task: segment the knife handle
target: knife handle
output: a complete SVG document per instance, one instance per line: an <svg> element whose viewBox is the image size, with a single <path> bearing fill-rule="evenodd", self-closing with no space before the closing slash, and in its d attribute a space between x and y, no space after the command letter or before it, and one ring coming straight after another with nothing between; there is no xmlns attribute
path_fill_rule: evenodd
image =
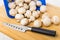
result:
<svg viewBox="0 0 60 40"><path fill-rule="evenodd" d="M43 34L51 36L56 36L56 31L50 30L39 28L32 27L31 31L34 32Z"/></svg>

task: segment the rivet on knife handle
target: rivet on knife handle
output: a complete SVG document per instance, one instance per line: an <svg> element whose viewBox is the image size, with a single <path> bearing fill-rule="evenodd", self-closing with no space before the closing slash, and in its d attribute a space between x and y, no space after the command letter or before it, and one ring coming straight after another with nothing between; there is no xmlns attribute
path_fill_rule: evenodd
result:
<svg viewBox="0 0 60 40"><path fill-rule="evenodd" d="M39 28L32 27L31 31L43 34L51 36L56 36L56 31L50 30Z"/></svg>

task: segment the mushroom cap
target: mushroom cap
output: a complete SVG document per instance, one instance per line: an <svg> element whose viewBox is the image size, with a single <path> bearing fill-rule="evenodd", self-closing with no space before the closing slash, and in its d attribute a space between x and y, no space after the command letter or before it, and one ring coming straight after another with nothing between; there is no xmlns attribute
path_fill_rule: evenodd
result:
<svg viewBox="0 0 60 40"><path fill-rule="evenodd" d="M45 13L42 15L42 19L47 18L45 17L49 17L48 14L49 13Z"/></svg>
<svg viewBox="0 0 60 40"><path fill-rule="evenodd" d="M42 4L41 1L36 1L36 5L39 6L43 5Z"/></svg>
<svg viewBox="0 0 60 40"><path fill-rule="evenodd" d="M27 25L29 21L27 20L29 19L25 18L23 19L22 19L20 23L22 24L20 25Z"/></svg>
<svg viewBox="0 0 60 40"><path fill-rule="evenodd" d="M41 5L40 10L42 12L46 12L46 10L47 10L45 5Z"/></svg>
<svg viewBox="0 0 60 40"><path fill-rule="evenodd" d="M34 16L30 16L29 22L34 21L35 21L35 17Z"/></svg>
<svg viewBox="0 0 60 40"><path fill-rule="evenodd" d="M27 9L29 9L29 4L28 6L25 2L24 4L24 8Z"/></svg>
<svg viewBox="0 0 60 40"><path fill-rule="evenodd" d="M51 24L51 19L47 17L43 19L42 20L43 24L46 26L50 26Z"/></svg>
<svg viewBox="0 0 60 40"><path fill-rule="evenodd" d="M16 5L18 5L21 1L23 4L24 0L15 0Z"/></svg>
<svg viewBox="0 0 60 40"><path fill-rule="evenodd" d="M30 17L32 14L30 10L27 10L25 14L25 17L30 18Z"/></svg>
<svg viewBox="0 0 60 40"><path fill-rule="evenodd" d="M41 27L41 21L37 20L35 20L34 23L34 27Z"/></svg>
<svg viewBox="0 0 60 40"><path fill-rule="evenodd" d="M19 7L23 7L23 3L21 2L17 5L19 5Z"/></svg>
<svg viewBox="0 0 60 40"><path fill-rule="evenodd" d="M29 6L36 6L36 5L35 1L31 1L29 4Z"/></svg>
<svg viewBox="0 0 60 40"><path fill-rule="evenodd" d="M30 3L32 1L30 0L23 0L27 3Z"/></svg>
<svg viewBox="0 0 60 40"><path fill-rule="evenodd" d="M9 8L12 9L16 7L16 4L13 2L9 2L8 5Z"/></svg>
<svg viewBox="0 0 60 40"><path fill-rule="evenodd" d="M60 22L60 20L58 16L53 16L51 20L54 24L59 24Z"/></svg>
<svg viewBox="0 0 60 40"><path fill-rule="evenodd" d="M21 14L16 14L15 19L20 20L24 18L25 17Z"/></svg>
<svg viewBox="0 0 60 40"><path fill-rule="evenodd" d="M9 14L13 16L15 16L17 13L18 12L14 9L10 9Z"/></svg>
<svg viewBox="0 0 60 40"><path fill-rule="evenodd" d="M33 17L38 18L39 16L38 12L37 11L33 11L32 16L35 16Z"/></svg>
<svg viewBox="0 0 60 40"><path fill-rule="evenodd" d="M26 9L22 7L18 9L18 13L20 14L24 14L26 11Z"/></svg>
<svg viewBox="0 0 60 40"><path fill-rule="evenodd" d="M36 10L36 6L32 6L34 7L30 6L30 9L31 11L35 11Z"/></svg>

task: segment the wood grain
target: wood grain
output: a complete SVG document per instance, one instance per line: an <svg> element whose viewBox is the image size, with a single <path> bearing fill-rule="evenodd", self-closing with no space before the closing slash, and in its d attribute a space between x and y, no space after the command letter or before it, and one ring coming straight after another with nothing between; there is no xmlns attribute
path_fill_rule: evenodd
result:
<svg viewBox="0 0 60 40"><path fill-rule="evenodd" d="M28 31L24 33L14 30L3 25L2 22L6 22L15 24L19 25L19 23L17 23L15 19L10 19L6 14L6 12L4 6L3 6L1 7L0 8L0 32L2 32L8 36L14 39L15 40L60 40L60 25L56 25L52 24L50 27L46 27L44 26L42 27L48 29L52 30L56 30L57 34L57 36L55 37L48 36L36 33L35 33ZM48 5L47 3L47 11L48 15L52 17L52 16L56 15L60 17L60 8L55 7L51 5ZM32 24L31 22L30 26Z"/></svg>

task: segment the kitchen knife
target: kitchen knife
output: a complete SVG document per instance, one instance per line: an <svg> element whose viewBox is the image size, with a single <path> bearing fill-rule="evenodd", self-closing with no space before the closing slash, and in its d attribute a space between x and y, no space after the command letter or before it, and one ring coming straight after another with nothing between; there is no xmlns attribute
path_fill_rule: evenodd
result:
<svg viewBox="0 0 60 40"><path fill-rule="evenodd" d="M47 35L52 36L56 36L56 31L46 29L33 27L21 26L14 24L10 24L5 22L3 23L6 27L7 26L10 28L14 28L12 29L17 30L23 32L24 32L28 30L32 30L30 31L34 32Z"/></svg>

